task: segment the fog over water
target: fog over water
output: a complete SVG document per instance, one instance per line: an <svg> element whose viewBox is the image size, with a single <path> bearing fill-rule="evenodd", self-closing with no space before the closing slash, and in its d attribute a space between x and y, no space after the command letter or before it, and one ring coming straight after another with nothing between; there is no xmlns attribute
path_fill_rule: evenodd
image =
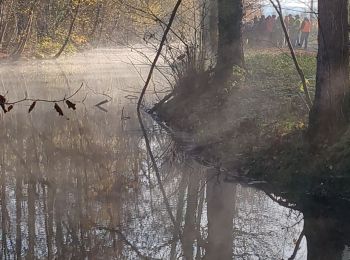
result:
<svg viewBox="0 0 350 260"><path fill-rule="evenodd" d="M1 259L202 259L206 254L206 259L286 259L292 255L297 240L303 227L303 213L280 206L264 193L253 188L228 182L214 169L202 166L181 152L168 134L148 116L144 114L155 155L161 172L162 180L176 223L172 223L164 204L154 172L146 150L135 112L135 103L143 82L139 75L146 75L148 66L142 65L145 61L134 52L122 48L113 50L96 50L54 61L33 61L4 64L0 65L1 91L11 101L27 97L37 99L60 99L73 93L83 82L83 87L70 101L77 103L77 111L69 110L63 103L59 103L65 115L60 117L53 107L53 103L37 103L33 111L28 115L28 109L31 102L16 104L13 110L0 118L0 140L2 148L0 153L1 195ZM306 259L306 241L304 237L295 259ZM149 103L155 99L153 87L146 95ZM94 105L105 100L109 101L100 109ZM158 73L154 81L161 80Z"/></svg>

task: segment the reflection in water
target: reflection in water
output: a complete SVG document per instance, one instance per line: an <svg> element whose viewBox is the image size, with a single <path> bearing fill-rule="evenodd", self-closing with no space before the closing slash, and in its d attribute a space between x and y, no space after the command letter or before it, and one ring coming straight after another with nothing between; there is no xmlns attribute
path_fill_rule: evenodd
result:
<svg viewBox="0 0 350 260"><path fill-rule="evenodd" d="M206 249L207 251L205 258L208 259L232 259L233 255L232 247L233 243L233 226L234 212L236 200L236 190L233 184L223 182L221 174L216 178L215 173L208 174L207 193L207 207L208 229L208 235L207 239L208 245Z"/></svg>
<svg viewBox="0 0 350 260"><path fill-rule="evenodd" d="M308 242L308 259L318 259L322 260L331 259L340 259L349 260L350 258L348 246L350 242L350 234L349 217L350 211L349 202L345 201L341 201L334 201L325 203L325 201L313 201L308 203L304 211L305 219L304 232Z"/></svg>
<svg viewBox="0 0 350 260"><path fill-rule="evenodd" d="M262 192L236 184L229 183L214 169L202 166L183 155L175 152L171 139L149 119L148 124L153 148L161 171L163 183L176 221L172 223L164 205L151 164L145 149L134 111L134 104L123 97L133 91L130 86L139 84L132 75L132 68L120 62L102 62L103 52L89 55L78 61L70 60L57 64L46 64L51 70L44 66L3 67L0 73L5 90L12 86L9 94L21 96L21 91L15 87L32 94L48 97L67 92L67 88L59 89L63 82L78 86L82 80L95 91L109 95L114 99L108 106L109 114L92 107L99 101L98 93L84 104L78 104L78 112L66 112L66 118L59 118L48 104L40 105L28 116L26 106L19 106L12 112L1 118L0 144L1 218L1 259L288 259L292 254L303 225L303 215L296 211L281 207ZM305 234L308 239L309 254L316 254L311 248L323 248L322 254L327 255L324 251L341 256L344 246L333 252L322 246L328 240L335 240L336 235L333 231L331 220L315 221L307 216L305 222ZM306 242L303 238L295 259L306 259ZM16 68L24 75L25 87L8 72ZM121 110L131 120L120 120ZM99 68L87 65L100 60ZM116 60L121 56L119 52L109 56ZM322 259L312 255L311 259ZM68 73L74 68L75 74Z"/></svg>

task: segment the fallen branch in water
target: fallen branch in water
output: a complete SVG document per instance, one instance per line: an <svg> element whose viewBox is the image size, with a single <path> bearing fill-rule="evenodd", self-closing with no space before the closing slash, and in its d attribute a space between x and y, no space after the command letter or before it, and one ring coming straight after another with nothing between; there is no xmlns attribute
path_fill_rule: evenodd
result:
<svg viewBox="0 0 350 260"><path fill-rule="evenodd" d="M173 10L170 18L161 40L160 44L155 57L153 61L148 75L143 88L140 95L137 105L137 114L141 129L145 139L146 148L150 156L161 192L162 194L166 209L172 222L175 228L176 225L176 221L171 208L163 185L158 167L154 156L151 149L150 142L142 118L141 112L140 110L144 96L151 80L155 68L162 51L164 45L166 41L167 36L171 28L173 22L177 13L177 11L182 1L183 0L178 0Z"/></svg>

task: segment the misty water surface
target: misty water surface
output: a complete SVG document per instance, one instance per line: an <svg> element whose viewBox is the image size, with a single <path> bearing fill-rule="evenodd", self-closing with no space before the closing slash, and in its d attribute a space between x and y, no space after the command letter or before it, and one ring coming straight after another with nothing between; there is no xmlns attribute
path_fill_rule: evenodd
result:
<svg viewBox="0 0 350 260"><path fill-rule="evenodd" d="M135 113L135 100L142 85L142 80L137 71L143 75L147 72L147 66L141 66L142 60L133 52L120 49L93 51L57 61L36 61L2 64L0 68L1 87L0 92L12 101L25 96L46 99L59 99L74 92L83 82L85 87L71 100L77 103L77 111L69 110L60 103L65 115L60 117L53 108L53 103L38 103L32 113L28 114L29 102L15 105L10 114L1 114L0 129L1 222L0 226L1 259L203 259L288 259L292 254L303 227L303 214L279 205L262 192L249 187L227 182L214 168L207 168L192 160L179 150L165 131L145 115L155 155L161 172L162 180L175 220L174 224L166 208L148 155ZM306 238L302 239L296 259L307 259ZM108 113L93 105L105 100L110 102L102 106ZM149 90L148 100L154 99L153 90Z"/></svg>

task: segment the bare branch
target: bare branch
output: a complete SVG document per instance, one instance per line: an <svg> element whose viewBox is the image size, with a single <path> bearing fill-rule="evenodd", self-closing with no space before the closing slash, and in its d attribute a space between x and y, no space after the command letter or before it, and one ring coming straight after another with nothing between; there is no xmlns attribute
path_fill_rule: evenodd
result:
<svg viewBox="0 0 350 260"><path fill-rule="evenodd" d="M12 105L28 101L37 102L48 103L52 103L63 102L67 100L72 98L73 97L83 88L84 84L85 83L81 83L81 86L75 91L70 95L68 96L64 96L63 98L59 99L47 100L49 99L38 99L25 97L22 99L15 101L11 102L7 102L4 104L8 105Z"/></svg>
<svg viewBox="0 0 350 260"><path fill-rule="evenodd" d="M160 189L169 215L172 222L175 227L176 225L176 221L171 208L164 188L162 182L159 170L154 156L151 149L150 141L147 134L142 118L141 112L140 110L144 96L153 75L153 73L159 58L161 55L162 50L167 38L167 36L170 30L182 0L178 0L174 8L170 18L167 26L165 30L161 41L155 57L154 59L144 86L140 95L137 105L137 113L140 125L145 139L146 147L151 159Z"/></svg>
<svg viewBox="0 0 350 260"><path fill-rule="evenodd" d="M282 27L292 58L297 71L301 79L306 100L306 105L309 111L312 106L312 103L308 89L304 73L298 62L294 49L290 40L290 39L286 26L284 22L280 0L276 0L277 4L273 0L269 0L278 14Z"/></svg>

